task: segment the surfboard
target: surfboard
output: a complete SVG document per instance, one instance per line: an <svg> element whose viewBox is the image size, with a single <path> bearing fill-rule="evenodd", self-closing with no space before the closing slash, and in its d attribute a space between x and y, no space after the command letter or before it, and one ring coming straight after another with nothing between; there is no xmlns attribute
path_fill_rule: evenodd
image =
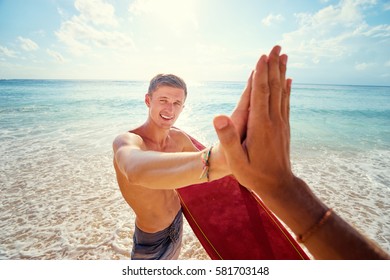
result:
<svg viewBox="0 0 390 280"><path fill-rule="evenodd" d="M215 181L188 186L177 190L185 217L200 242L211 259L216 260L305 260L310 259L302 248L278 219L267 207L257 195L241 185L234 177L228 176ZM194 144L200 149L205 148L202 144L190 136Z"/></svg>

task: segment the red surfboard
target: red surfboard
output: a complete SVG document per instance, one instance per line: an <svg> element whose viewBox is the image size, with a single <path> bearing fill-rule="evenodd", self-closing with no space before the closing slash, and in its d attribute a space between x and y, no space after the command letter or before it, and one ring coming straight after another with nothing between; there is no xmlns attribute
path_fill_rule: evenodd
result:
<svg viewBox="0 0 390 280"><path fill-rule="evenodd" d="M176 190L181 200L183 212L189 224L210 258L216 260L308 260L308 256L288 231L257 195L239 184L233 176L228 176L211 182L193 185ZM200 149L204 149L203 145L191 137L192 142Z"/></svg>

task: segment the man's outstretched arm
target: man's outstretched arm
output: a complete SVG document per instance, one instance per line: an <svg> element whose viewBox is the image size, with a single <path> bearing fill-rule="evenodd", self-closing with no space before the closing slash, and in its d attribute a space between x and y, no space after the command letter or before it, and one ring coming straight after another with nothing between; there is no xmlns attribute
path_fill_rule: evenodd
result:
<svg viewBox="0 0 390 280"><path fill-rule="evenodd" d="M174 189L197 183L206 182L207 176L201 177L202 172L205 165L201 157L209 150L190 152L181 152L171 153L142 150L142 138L136 134L130 133L126 133L117 137L113 143L114 157L115 162L121 173L125 175L130 183L136 185L140 185L148 188L157 189ZM218 155L214 154L209 158L214 157L213 178L225 176L228 172L223 167L224 165L218 163Z"/></svg>

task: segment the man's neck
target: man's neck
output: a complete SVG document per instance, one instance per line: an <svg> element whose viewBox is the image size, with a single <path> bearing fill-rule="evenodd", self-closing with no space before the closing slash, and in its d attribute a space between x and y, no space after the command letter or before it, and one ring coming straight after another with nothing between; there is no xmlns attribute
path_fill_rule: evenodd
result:
<svg viewBox="0 0 390 280"><path fill-rule="evenodd" d="M148 142L149 142L160 149L163 149L166 145L169 140L170 136L169 137L170 128L165 129L158 127L152 123L150 122L146 122L142 127L142 137Z"/></svg>

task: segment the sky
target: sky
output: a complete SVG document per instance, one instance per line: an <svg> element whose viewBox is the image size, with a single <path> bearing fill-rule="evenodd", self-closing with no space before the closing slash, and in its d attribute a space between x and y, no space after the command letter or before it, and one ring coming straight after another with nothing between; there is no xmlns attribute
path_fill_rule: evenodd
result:
<svg viewBox="0 0 390 280"><path fill-rule="evenodd" d="M287 75L299 83L366 85L390 85L390 0L180 0L0 0L0 79L96 79L119 80L148 80L158 73L171 73L179 75L187 81L246 81L258 58L263 54L267 54L274 45L278 44L289 57Z"/></svg>

